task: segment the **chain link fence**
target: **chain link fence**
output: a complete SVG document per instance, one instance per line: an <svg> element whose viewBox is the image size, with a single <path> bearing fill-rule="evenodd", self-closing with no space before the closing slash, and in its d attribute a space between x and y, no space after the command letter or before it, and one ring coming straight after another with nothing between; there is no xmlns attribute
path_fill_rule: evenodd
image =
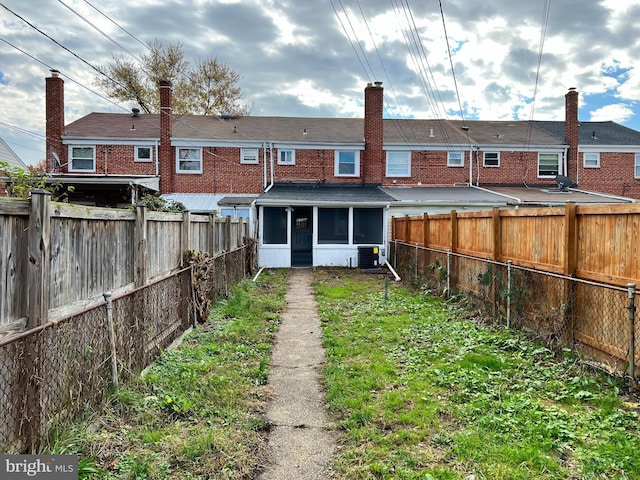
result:
<svg viewBox="0 0 640 480"><path fill-rule="evenodd" d="M613 375L625 376L635 383L637 379L636 365L640 359L635 343L640 330L635 318L635 306L639 293L632 283L626 288L583 280L515 265L427 248L395 241L391 245L391 256L396 270L403 278L438 295L448 297L463 294L474 301L482 316L492 322L525 331L551 348L569 348L585 356L587 361Z"/></svg>
<svg viewBox="0 0 640 480"><path fill-rule="evenodd" d="M122 295L105 294L105 302L98 306L17 335L0 340L0 410L3 414L3 420L0 424L0 453L36 452L47 446L48 436L54 427L63 425L100 406L118 383L136 375L195 322L194 300L196 293L192 287L193 265L172 275ZM213 274L206 286L207 294L218 298L228 294L230 285L244 278L247 266L244 247L210 258Z"/></svg>

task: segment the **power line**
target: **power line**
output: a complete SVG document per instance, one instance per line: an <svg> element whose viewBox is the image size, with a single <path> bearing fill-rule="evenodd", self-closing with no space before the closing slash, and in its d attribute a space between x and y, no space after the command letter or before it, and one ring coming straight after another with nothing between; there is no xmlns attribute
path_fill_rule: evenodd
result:
<svg viewBox="0 0 640 480"><path fill-rule="evenodd" d="M115 25L136 41L140 44L147 49L151 48L145 43L140 40L135 36L104 13L92 4L87 0L84 0L87 5L88 5L114 24Z"/></svg>

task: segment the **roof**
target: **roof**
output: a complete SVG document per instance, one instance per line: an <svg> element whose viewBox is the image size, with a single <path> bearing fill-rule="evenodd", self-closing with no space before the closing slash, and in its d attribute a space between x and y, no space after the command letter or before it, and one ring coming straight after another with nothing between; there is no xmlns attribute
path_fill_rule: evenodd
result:
<svg viewBox="0 0 640 480"><path fill-rule="evenodd" d="M0 138L0 161L8 163L10 167L17 167L26 170L28 167L6 143L5 141Z"/></svg>
<svg viewBox="0 0 640 480"><path fill-rule="evenodd" d="M330 205L335 206L340 205L359 206L386 205L394 201L394 198L376 186L321 184L277 184L260 195L256 201L256 205L276 205L281 206L297 204L304 205Z"/></svg>
<svg viewBox="0 0 640 480"><path fill-rule="evenodd" d="M189 211L193 213L214 213L217 209L217 203L225 196L222 194L200 194L178 193L174 193L170 194L165 194L161 195L162 198L179 202L183 204L187 209Z"/></svg>
<svg viewBox="0 0 640 480"><path fill-rule="evenodd" d="M194 115L173 115L172 140L203 140L227 143L231 146L238 146L248 142L272 142L276 144L304 145L323 144L349 144L364 146L364 119L358 118L271 117L251 116L229 117ZM472 145L521 147L538 146L565 146L564 131L564 122L542 121L501 121L422 119L384 119L384 144L389 145L439 146L444 147ZM159 114L141 114L136 117L130 114L104 113L92 113L65 126L64 140L70 141L83 139L142 140L158 140L160 135ZM612 122L583 122L580 131L580 144L593 144L592 134L594 130L600 145L640 145L640 132L628 128Z"/></svg>
<svg viewBox="0 0 640 480"><path fill-rule="evenodd" d="M636 146L640 145L640 132L629 128L611 121L604 122L580 122L578 132L579 138L578 142L581 147L592 145L595 146ZM561 121L532 121L531 123L537 128L546 132L555 137L564 141L565 137L565 122Z"/></svg>
<svg viewBox="0 0 640 480"><path fill-rule="evenodd" d="M458 204L463 205L486 205L490 206L507 205L508 199L498 194L487 191L489 190L465 186L441 187L412 187L383 187L382 190L393 197L399 202L403 204L409 204L432 205L439 204L454 205Z"/></svg>

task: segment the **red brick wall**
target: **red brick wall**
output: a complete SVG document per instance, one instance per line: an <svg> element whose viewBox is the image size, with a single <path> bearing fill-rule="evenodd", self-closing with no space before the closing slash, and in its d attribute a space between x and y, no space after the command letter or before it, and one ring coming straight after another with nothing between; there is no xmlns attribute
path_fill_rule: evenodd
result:
<svg viewBox="0 0 640 480"><path fill-rule="evenodd" d="M580 189L605 193L613 195L622 196L640 199L640 179L634 178L635 153L600 153L600 168L584 168L583 157L582 152L579 156L579 161L578 184Z"/></svg>
<svg viewBox="0 0 640 480"><path fill-rule="evenodd" d="M156 163L155 161L156 155L154 146L152 149L153 162L135 162L135 147L131 145L96 145L96 169L95 173L100 174L127 175L156 175Z"/></svg>

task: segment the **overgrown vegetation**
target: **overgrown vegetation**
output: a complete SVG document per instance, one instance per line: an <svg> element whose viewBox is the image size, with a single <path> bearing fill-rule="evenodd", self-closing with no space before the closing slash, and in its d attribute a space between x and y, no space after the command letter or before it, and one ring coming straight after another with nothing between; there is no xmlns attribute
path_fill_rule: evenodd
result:
<svg viewBox="0 0 640 480"><path fill-rule="evenodd" d="M411 291L392 282L386 300L381 279L345 269L316 271L315 287L319 303L328 360L324 373L327 405L342 430L340 451L335 463L336 475L346 479L601 479L640 479L640 436L637 399L621 397L620 384L612 378L587 371L575 356L566 351L561 357L509 330L489 328L470 318L453 304Z"/></svg>
<svg viewBox="0 0 640 480"><path fill-rule="evenodd" d="M182 213L188 210L187 209L186 206L181 202L173 200L168 200L162 197L152 194L147 194L139 201L146 206L148 210L153 211L165 212Z"/></svg>
<svg viewBox="0 0 640 480"><path fill-rule="evenodd" d="M48 183L44 172L32 166L26 170L22 168L9 165L7 162L0 161L0 177L3 177L2 182L8 197L28 198L34 190L45 190L52 194L54 201L66 201L69 193L74 191L74 186L64 186L60 180Z"/></svg>
<svg viewBox="0 0 640 480"><path fill-rule="evenodd" d="M266 384L272 341L284 306L285 272L263 272L256 283L246 281L236 286L229 298L214 305L209 321L188 335L178 348L164 352L143 377L119 389L101 414L90 417L87 423L66 430L59 434L50 453L80 454L80 478L95 479L229 479L256 478L264 458L267 433L270 427L261 417L269 394Z"/></svg>

